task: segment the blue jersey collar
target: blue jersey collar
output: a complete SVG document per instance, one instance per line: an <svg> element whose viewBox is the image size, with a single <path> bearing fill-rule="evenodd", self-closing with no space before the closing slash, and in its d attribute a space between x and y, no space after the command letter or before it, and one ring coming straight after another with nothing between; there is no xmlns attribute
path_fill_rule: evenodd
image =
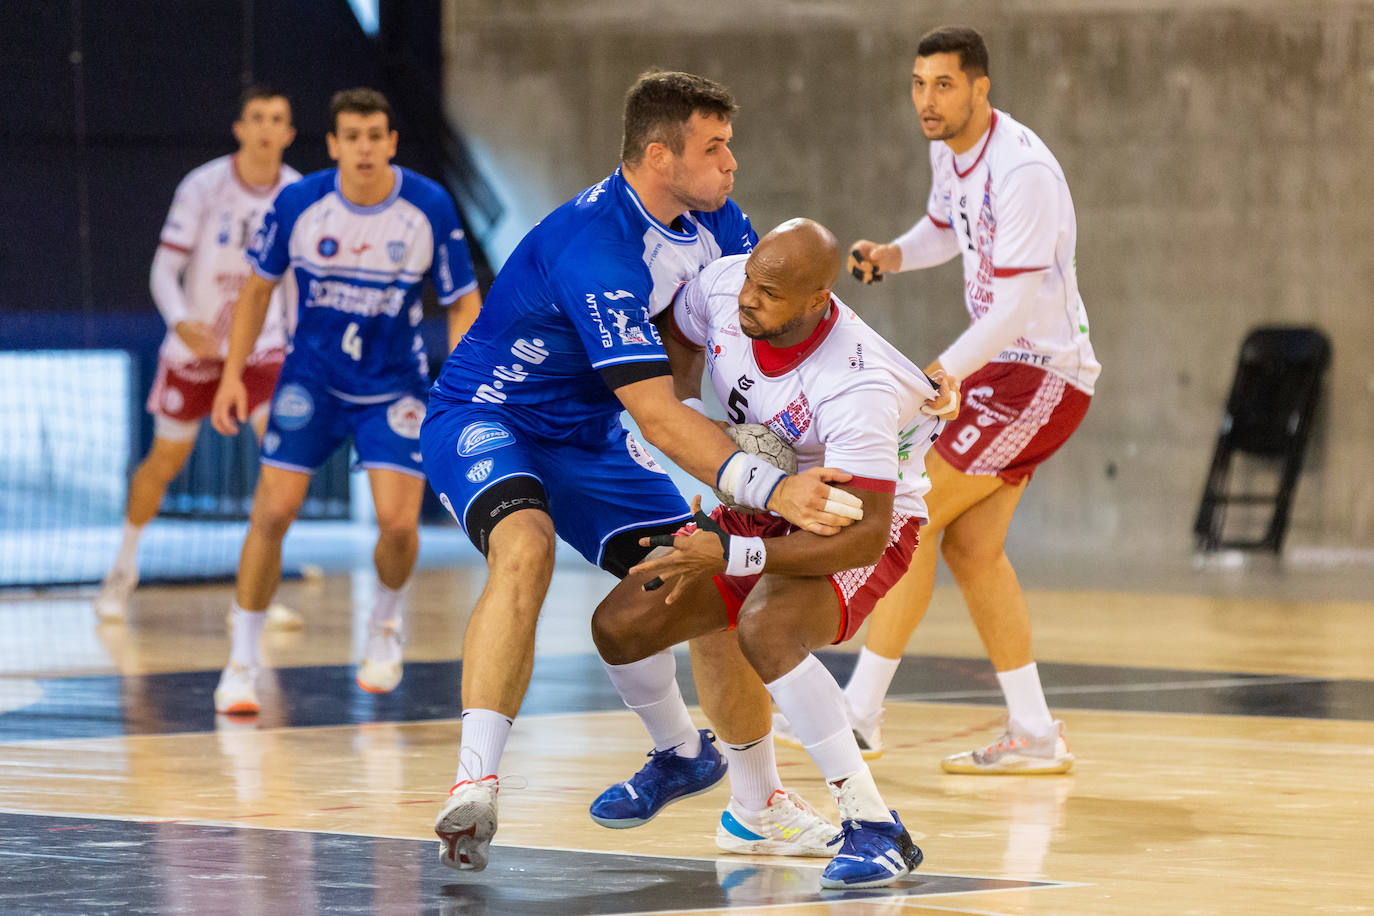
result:
<svg viewBox="0 0 1374 916"><path fill-rule="evenodd" d="M379 203L371 206L362 206L352 202L343 193L340 186L340 177L336 167L333 182L334 191L347 210L357 215L369 215L379 213L389 207L400 195L403 176L403 172L400 167L393 164L390 166L394 178L393 187L388 197Z"/></svg>
<svg viewBox="0 0 1374 916"><path fill-rule="evenodd" d="M651 215L622 173L621 169L618 165L613 174L625 196L648 224L667 239L678 244L691 244L697 241L698 235L695 222L687 214L683 215L682 222L691 229L687 232L679 232L664 224Z"/></svg>

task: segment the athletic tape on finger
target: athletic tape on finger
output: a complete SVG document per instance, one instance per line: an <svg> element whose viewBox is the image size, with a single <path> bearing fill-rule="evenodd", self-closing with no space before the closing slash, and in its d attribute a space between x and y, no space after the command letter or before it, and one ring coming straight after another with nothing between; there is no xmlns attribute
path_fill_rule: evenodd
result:
<svg viewBox="0 0 1374 916"><path fill-rule="evenodd" d="M863 512L861 507L857 507L846 503L839 502L832 498L828 498L824 507L824 511L857 521L863 519Z"/></svg>

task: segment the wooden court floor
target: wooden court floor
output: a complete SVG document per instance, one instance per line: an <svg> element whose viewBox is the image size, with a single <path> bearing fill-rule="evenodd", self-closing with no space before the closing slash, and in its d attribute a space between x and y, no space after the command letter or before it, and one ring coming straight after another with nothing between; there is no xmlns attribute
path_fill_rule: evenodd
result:
<svg viewBox="0 0 1374 916"><path fill-rule="evenodd" d="M1370 568L1325 570L1318 579L1341 589L1297 589L1281 568L1223 580L1170 560L1152 576L1122 576L1102 564L1065 586L1023 564L1042 675L1079 763L1066 777L998 778L944 775L940 756L987 742L1000 725L997 686L954 588L939 586L929 617L910 644L885 714L886 754L872 766L880 787L927 855L920 872L890 889L822 896L817 887L820 860L748 858L717 853L712 839L727 788L675 804L645 827L617 832L598 827L585 812L594 795L641 766L648 740L605 682L587 636L589 613L611 580L571 558L561 563L540 629L533 686L504 758L499 830L487 872L459 875L437 864L431 825L456 767L462 629L483 577L472 558L416 573L405 681L392 696L370 697L352 683L373 585L367 570L285 583L280 597L308 618L305 632L269 634L265 652L274 668L257 721L215 719L209 697L225 654L226 586L140 591L128 625L93 627L88 595L7 597L0 609L0 912L69 912L577 914L612 913L1080 914L1349 913L1374 911L1374 594L1356 601ZM778 748L783 779L824 810L834 807L804 754ZM852 663L853 644L823 657L842 680ZM678 673L690 702L694 693L685 656Z"/></svg>

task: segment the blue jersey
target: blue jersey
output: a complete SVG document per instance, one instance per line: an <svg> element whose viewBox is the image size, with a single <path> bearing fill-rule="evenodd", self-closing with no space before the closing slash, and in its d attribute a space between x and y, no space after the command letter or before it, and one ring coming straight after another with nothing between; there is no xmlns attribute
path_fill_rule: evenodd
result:
<svg viewBox="0 0 1374 916"><path fill-rule="evenodd" d="M679 228L668 227L651 216L618 170L551 213L525 236L497 276L477 320L445 364L431 395L431 407L476 403L494 407L532 433L554 439L600 441L616 426L622 406L611 390L620 384L668 372L667 357L651 318L667 307L676 288L720 256L751 251L757 237L746 215L731 200L715 212L690 211L679 218Z"/></svg>
<svg viewBox="0 0 1374 916"><path fill-rule="evenodd" d="M428 384L428 364L420 332L422 280L429 275L445 307L476 287L471 261L453 202L438 184L405 168L391 166L395 177L392 193L380 204L364 208L347 200L339 190L337 168L314 173L280 191L247 253L254 271L273 282L292 269L298 292L295 326L285 369L295 376L313 379L346 400L371 401Z"/></svg>

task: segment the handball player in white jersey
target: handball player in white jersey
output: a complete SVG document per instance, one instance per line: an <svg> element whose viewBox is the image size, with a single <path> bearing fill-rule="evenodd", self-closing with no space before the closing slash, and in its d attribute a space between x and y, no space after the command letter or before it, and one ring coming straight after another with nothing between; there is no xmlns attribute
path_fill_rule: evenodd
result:
<svg viewBox="0 0 1374 916"><path fill-rule="evenodd" d="M260 471L238 570L230 658L213 696L217 713L252 714L260 709L255 683L261 664L259 639L269 604L280 579L282 541L306 497L311 476L349 437L368 476L379 530L373 556L378 578L367 643L355 677L361 689L379 694L393 690L401 680L404 592L418 552L418 520L425 481L419 442L429 382L429 365L421 332L423 283L428 276L447 312L450 348L462 337L480 309L480 295L454 202L439 184L392 163L398 140L387 99L374 89L360 88L337 92L331 101L332 125L326 141L337 167L313 173L280 192L247 253L253 272L235 306L225 371L214 399L211 418L219 431L229 434L248 418L247 355L267 313L272 292L290 276L298 290L293 336L279 378L263 440Z"/></svg>
<svg viewBox="0 0 1374 916"><path fill-rule="evenodd" d="M150 276L151 295L169 329L160 347L156 376L146 407L154 416L154 440L130 481L121 548L93 604L99 621L113 622L125 619L128 600L138 582L137 549L144 526L156 515L168 484L180 471L192 451L203 419L208 414L224 368L232 306L251 272L243 252L277 193L301 175L282 162L283 151L295 138L289 99L275 88L257 84L243 91L233 133L240 146L236 153L219 157L193 170L180 182L162 229ZM266 320L243 370L251 422L260 440L266 424L268 407L286 348L286 289L274 292ZM299 617L279 605L273 605L270 617L277 625L299 625Z"/></svg>
<svg viewBox="0 0 1374 916"><path fill-rule="evenodd" d="M637 565L598 608L593 617L593 637L625 704L639 713L657 748L670 745L687 712L680 694L672 690L672 645L708 634L737 629L739 646L757 676L742 704L766 690L785 714L829 785L842 817L842 830L827 843L832 859L820 878L826 889L888 885L920 864L921 855L897 816L883 802L849 724L841 688L811 651L852 638L881 596L902 577L915 551L926 514L923 459L945 422L928 414L944 396L925 374L830 293L842 257L835 237L817 223L801 219L786 222L761 240L752 254L720 258L683 286L674 299L669 353L680 394L698 394L702 356L710 382L734 423L763 423L793 447L800 472L825 465L853 475L841 486L863 501L863 519L828 538L797 530L780 517L719 507L707 518L695 503L695 524L672 535L652 535L641 543L674 549ZM612 828L641 824L638 776L608 788L591 807L594 819ZM739 817L732 801L718 827L718 843L728 849L759 839L750 819ZM653 590L655 575L667 582Z"/></svg>
<svg viewBox="0 0 1374 916"><path fill-rule="evenodd" d="M1088 337L1088 320L1075 277L1076 218L1065 176L1051 152L1031 130L989 104L988 53L981 36L972 29L947 26L921 38L913 69L912 98L930 147L932 182L925 215L907 232L888 245L862 240L853 244L849 267L859 279L870 283L890 272L925 268L961 257L970 326L926 370L943 369L962 379L963 411L943 434L927 464L932 483L927 548L942 531L941 551L962 593L997 674L1009 710L1008 728L992 745L946 757L942 768L953 773L1063 773L1074 764L1061 725L1049 712L1030 647L1030 625L1024 596L1002 547L1015 507L1035 468L1062 445L1084 417L1100 370ZM866 644L846 689L852 724L873 757L881 752L880 706L908 640L927 609L935 574L935 551L920 550L909 573L875 612Z"/></svg>

